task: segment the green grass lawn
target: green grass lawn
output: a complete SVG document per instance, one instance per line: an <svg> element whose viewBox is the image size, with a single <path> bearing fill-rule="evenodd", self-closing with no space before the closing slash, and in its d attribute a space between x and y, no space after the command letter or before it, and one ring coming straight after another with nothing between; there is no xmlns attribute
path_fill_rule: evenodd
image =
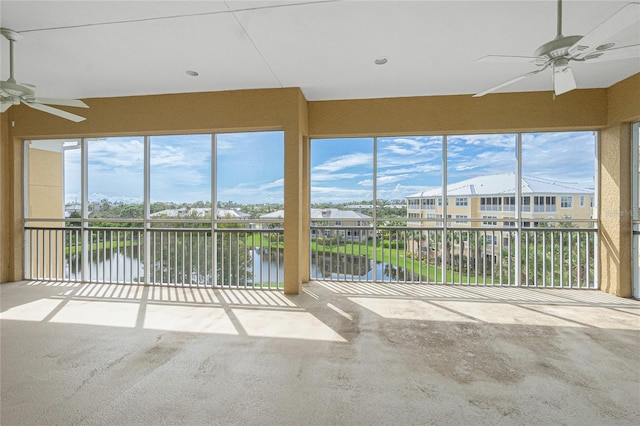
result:
<svg viewBox="0 0 640 426"><path fill-rule="evenodd" d="M431 265L427 265L410 257L406 256L406 250L400 249L381 247L376 247L376 260L398 267L405 268L415 274L419 274L425 278L439 280L442 275L442 269ZM318 244L315 241L311 243L311 250L317 252L343 254L361 256L368 256L371 260L373 257L373 247L367 244L348 243L337 246L326 247ZM459 273L447 270L445 276L446 282L451 282L452 278L457 282L460 278Z"/></svg>

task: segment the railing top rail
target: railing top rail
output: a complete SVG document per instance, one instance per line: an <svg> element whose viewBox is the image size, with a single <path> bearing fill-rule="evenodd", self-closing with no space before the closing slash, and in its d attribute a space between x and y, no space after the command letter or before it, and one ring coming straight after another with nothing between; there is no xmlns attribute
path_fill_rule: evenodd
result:
<svg viewBox="0 0 640 426"><path fill-rule="evenodd" d="M83 223L81 222L94 223L106 222L113 223L145 223L145 218L89 218L85 219L77 218L48 218L30 217L24 219L24 223L33 222L60 222ZM211 223L212 219L178 218L151 218L146 220L147 223ZM284 223L284 219L214 219L213 223L240 223L244 224L271 223L280 224Z"/></svg>
<svg viewBox="0 0 640 426"><path fill-rule="evenodd" d="M281 234L285 231L281 229L261 229L239 228L214 228L215 232L220 233L268 233ZM178 232L180 233L193 232L212 233L212 228L208 228L147 228L147 231L151 233L164 232ZM144 232L146 228L140 227L88 227L83 229L90 232L94 231L127 232ZM80 231L84 228L78 227L52 226L24 226L25 230L63 231Z"/></svg>

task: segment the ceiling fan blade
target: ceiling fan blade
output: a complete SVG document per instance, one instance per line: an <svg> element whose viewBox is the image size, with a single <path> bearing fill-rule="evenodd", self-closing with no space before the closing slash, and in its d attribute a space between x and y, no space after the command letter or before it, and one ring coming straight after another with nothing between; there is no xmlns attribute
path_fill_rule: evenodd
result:
<svg viewBox="0 0 640 426"><path fill-rule="evenodd" d="M85 120L86 118L52 107L38 103L26 102L23 101L23 103L32 108L38 110L52 114L75 122L79 122Z"/></svg>
<svg viewBox="0 0 640 426"><path fill-rule="evenodd" d="M640 20L640 2L634 2L626 5L604 21L583 37L568 49L568 55L580 59L592 52L609 40L616 34L632 25Z"/></svg>
<svg viewBox="0 0 640 426"><path fill-rule="evenodd" d="M502 63L534 63L540 59L537 57L519 56L499 55L487 55L476 60L476 62Z"/></svg>
<svg viewBox="0 0 640 426"><path fill-rule="evenodd" d="M577 88L574 76L571 68L565 64L566 65L562 65L554 66L553 79L554 87L554 91L555 95L559 95L568 92Z"/></svg>
<svg viewBox="0 0 640 426"><path fill-rule="evenodd" d="M29 101L43 104L64 106L84 108L90 108L87 104L80 100L71 99L67 99L45 98L37 97L32 100L30 99Z"/></svg>
<svg viewBox="0 0 640 426"><path fill-rule="evenodd" d="M13 106L13 102L7 101L3 101L1 102L0 103L0 113L3 113L7 111L9 107Z"/></svg>
<svg viewBox="0 0 640 426"><path fill-rule="evenodd" d="M532 76L537 74L543 71L548 68L548 64L542 68L528 73L515 78L501 84L493 87L477 94L473 95L473 97L480 97L512 84Z"/></svg>
<svg viewBox="0 0 640 426"><path fill-rule="evenodd" d="M613 60L618 60L625 59L636 58L640 59L640 44L632 45L600 51L596 51L591 53L584 57L584 59L590 62L597 62Z"/></svg>

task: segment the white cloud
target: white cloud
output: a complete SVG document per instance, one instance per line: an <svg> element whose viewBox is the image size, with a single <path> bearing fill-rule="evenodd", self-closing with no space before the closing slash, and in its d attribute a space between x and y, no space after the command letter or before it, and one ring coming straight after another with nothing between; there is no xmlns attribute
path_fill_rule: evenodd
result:
<svg viewBox="0 0 640 426"><path fill-rule="evenodd" d="M516 134L497 134L493 135L476 135L450 136L447 140L448 151L453 146L473 146L486 147L510 149L515 149L516 141Z"/></svg>
<svg viewBox="0 0 640 426"><path fill-rule="evenodd" d="M137 139L125 140L119 138L114 140L92 140L88 142L89 170L93 167L108 170L108 169L129 168L137 168L142 169L144 160L144 145L142 141Z"/></svg>
<svg viewBox="0 0 640 426"><path fill-rule="evenodd" d="M394 175L378 176L377 183L378 187L391 184L397 182L407 179L411 178L411 174L397 174L399 175ZM373 179L366 179L358 182L357 184L361 186L373 186Z"/></svg>
<svg viewBox="0 0 640 426"><path fill-rule="evenodd" d="M460 166L456 166L453 168L457 171L463 171L475 169L481 166L479 165L458 165Z"/></svg>
<svg viewBox="0 0 640 426"><path fill-rule="evenodd" d="M281 190L284 186L284 179L278 179L278 180L265 184L259 186L258 189L261 190L265 190L277 188L281 188Z"/></svg>
<svg viewBox="0 0 640 426"><path fill-rule="evenodd" d="M325 163L315 166L313 170L320 170L322 171L333 172L353 167L368 165L372 167L373 154L369 153L354 153L337 157L325 162Z"/></svg>
<svg viewBox="0 0 640 426"><path fill-rule="evenodd" d="M311 178L312 182L331 181L341 180L346 179L353 179L363 175L362 174L354 173L312 173Z"/></svg>

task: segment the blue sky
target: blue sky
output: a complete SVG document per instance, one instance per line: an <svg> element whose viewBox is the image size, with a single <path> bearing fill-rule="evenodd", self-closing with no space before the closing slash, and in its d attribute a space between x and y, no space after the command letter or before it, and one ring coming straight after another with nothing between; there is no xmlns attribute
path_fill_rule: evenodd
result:
<svg viewBox="0 0 640 426"><path fill-rule="evenodd" d="M248 203L283 203L284 145L282 132L217 133L216 148L217 160L216 175L218 200ZM211 200L212 135L152 136L150 148L150 197L152 201L194 202ZM374 184L374 138L343 138L311 140L311 203L372 201ZM414 193L441 186L443 167L443 136L403 136L377 138L377 199L401 199ZM89 140L88 192L90 201L108 200L141 202L143 197L144 138L135 136ZM567 183L584 187L594 187L594 132L573 132L569 133L541 133L523 134L523 174ZM479 175L516 172L516 134L495 135L450 135L447 139L447 166L448 182L452 183ZM65 198L68 203L80 198L80 150L70 150L65 154Z"/></svg>
<svg viewBox="0 0 640 426"><path fill-rule="evenodd" d="M223 201L231 200L242 203L266 202L283 203L283 183L284 169L282 132L251 132L241 133L217 134L216 148L217 156L217 199ZM150 138L150 201L180 202L211 201L212 146L211 135L181 135L177 136L154 136ZM88 140L88 187L89 201L98 201L105 199L112 201L141 202L144 194L144 138L133 136ZM80 200L80 150L67 151L65 158L65 202Z"/></svg>
<svg viewBox="0 0 640 426"><path fill-rule="evenodd" d="M311 149L312 203L362 201L373 199L373 138L349 139L324 139L312 141ZM404 136L377 138L377 199L401 199L415 193L442 186L443 166L443 136ZM582 187L594 187L595 160L594 156L595 138L592 132L573 132L569 133L544 133L524 134L522 144L523 174L566 183ZM481 175L516 172L516 148L517 134L497 134L493 135L451 135L447 137L447 171L448 183L453 183Z"/></svg>

